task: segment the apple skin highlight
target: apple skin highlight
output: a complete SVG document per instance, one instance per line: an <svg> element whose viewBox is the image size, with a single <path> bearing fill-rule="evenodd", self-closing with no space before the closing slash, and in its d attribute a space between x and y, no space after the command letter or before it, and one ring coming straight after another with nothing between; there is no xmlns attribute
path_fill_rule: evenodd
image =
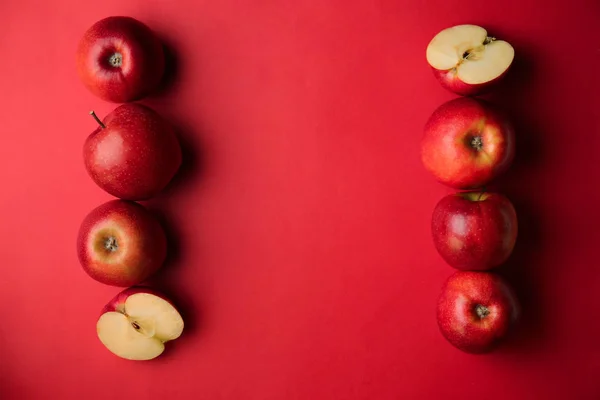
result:
<svg viewBox="0 0 600 400"><path fill-rule="evenodd" d="M510 256L515 246L518 232L517 214L510 200L499 193L481 192L462 192L445 196L435 206L431 220L431 227L432 237L435 248L448 265L459 270L490 270L503 264Z"/></svg>
<svg viewBox="0 0 600 400"><path fill-rule="evenodd" d="M148 26L133 18L124 16L111 16L98 21L85 32L78 45L76 56L76 66L78 75L81 81L90 92L103 100L115 103L124 103L141 99L156 90L160 83L165 71L165 57L162 43Z"/></svg>
<svg viewBox="0 0 600 400"><path fill-rule="evenodd" d="M79 262L86 273L92 278L99 282L109 285L123 287L138 285L155 273L164 264L167 253L167 239L163 228L157 219L140 204L122 200L112 200L101 205L92 210L81 223L77 240L77 251Z"/></svg>
<svg viewBox="0 0 600 400"><path fill-rule="evenodd" d="M513 126L505 114L489 103L481 100L467 97L462 97L445 102L435 110L425 124L421 144L421 159L424 166L439 182L451 188L464 190L481 188L508 170L515 158L515 135Z"/></svg>
<svg viewBox="0 0 600 400"><path fill-rule="evenodd" d="M148 106L136 103L128 103L118 107L108 114L102 121L98 120L99 125L86 139L83 148L83 159L86 170L91 179L102 189L117 198L134 201L147 200L159 194L174 178L182 164L182 152L180 144L171 125L160 115Z"/></svg>

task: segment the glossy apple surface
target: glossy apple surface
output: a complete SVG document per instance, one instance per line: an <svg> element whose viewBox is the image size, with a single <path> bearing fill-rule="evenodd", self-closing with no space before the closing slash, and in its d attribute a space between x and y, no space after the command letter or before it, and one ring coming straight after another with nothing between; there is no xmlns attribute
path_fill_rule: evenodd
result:
<svg viewBox="0 0 600 400"><path fill-rule="evenodd" d="M88 275L99 282L110 285L125 287L139 284L156 272L163 264L166 258L167 250L167 240L163 228L157 219L141 205L133 202L121 200L112 200L101 205L92 210L85 218L80 227L77 242L78 257L81 265Z"/></svg>
<svg viewBox="0 0 600 400"><path fill-rule="evenodd" d="M463 270L487 270L497 267L506 261L512 253L517 239L518 225L516 212L510 200L499 193L479 192L460 192L443 197L435 207L432 215L431 226L433 241L438 252L449 265L455 268Z"/></svg>
<svg viewBox="0 0 600 400"><path fill-rule="evenodd" d="M457 271L445 282L438 301L437 312L437 320L440 331L447 341L464 352L477 354L491 352L504 340L519 317L520 307L514 291L505 280L498 275L489 272Z"/></svg>
<svg viewBox="0 0 600 400"><path fill-rule="evenodd" d="M421 145L421 159L424 166L438 181L449 187L457 189L472 189L479 188L491 182L500 175L508 170L515 156L515 137L514 128L504 113L488 102L471 98L457 98L441 105L434 111L425 125Z"/></svg>
<svg viewBox="0 0 600 400"><path fill-rule="evenodd" d="M112 102L121 103L138 100L156 90L162 79L165 67L165 57L162 44L153 31L143 23L133 18L125 16L111 16L98 21L85 32L78 45L76 61L78 75L85 87L101 99Z"/></svg>
<svg viewBox="0 0 600 400"><path fill-rule="evenodd" d="M154 197L165 188L178 171L182 161L181 147L169 123L151 108L137 103L129 103L120 106L107 115L94 132L88 136L84 144L83 155L86 170L94 182L105 191L118 198L129 200L144 200Z"/></svg>

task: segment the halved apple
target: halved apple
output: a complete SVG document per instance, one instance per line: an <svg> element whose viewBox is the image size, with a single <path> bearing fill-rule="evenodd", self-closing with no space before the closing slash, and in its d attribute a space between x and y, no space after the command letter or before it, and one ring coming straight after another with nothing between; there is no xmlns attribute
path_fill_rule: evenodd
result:
<svg viewBox="0 0 600 400"><path fill-rule="evenodd" d="M139 287L127 289L121 292L105 306L100 317L97 322L97 333L100 340L109 351L118 356L130 360L149 360L157 357L163 353L166 342L176 339L182 334L184 326L183 318L171 302L163 295L153 290Z"/></svg>
<svg viewBox="0 0 600 400"><path fill-rule="evenodd" d="M484 28L474 25L457 25L443 30L434 37L429 44L426 51L427 61L432 68L435 76L444 87L457 94L467 96L479 94L489 89L501 79L509 69L514 59L514 49L508 42L491 37Z"/></svg>

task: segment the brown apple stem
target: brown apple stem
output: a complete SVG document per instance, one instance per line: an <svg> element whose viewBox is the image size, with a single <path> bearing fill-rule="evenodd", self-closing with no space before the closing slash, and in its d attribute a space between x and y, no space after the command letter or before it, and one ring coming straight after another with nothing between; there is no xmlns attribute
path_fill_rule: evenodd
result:
<svg viewBox="0 0 600 400"><path fill-rule="evenodd" d="M498 40L494 37L489 36L487 37L486 38L483 43L485 45L489 44L496 40Z"/></svg>
<svg viewBox="0 0 600 400"><path fill-rule="evenodd" d="M100 126L103 129L107 128L106 127L104 123L98 118L94 111L90 111L90 114L96 121Z"/></svg>
<svg viewBox="0 0 600 400"><path fill-rule="evenodd" d="M135 328L133 329L140 330L141 328L136 322L132 322L131 325Z"/></svg>
<svg viewBox="0 0 600 400"><path fill-rule="evenodd" d="M475 311L478 317L481 319L485 318L486 316L490 314L490 312L488 308L480 304L477 304L475 308Z"/></svg>

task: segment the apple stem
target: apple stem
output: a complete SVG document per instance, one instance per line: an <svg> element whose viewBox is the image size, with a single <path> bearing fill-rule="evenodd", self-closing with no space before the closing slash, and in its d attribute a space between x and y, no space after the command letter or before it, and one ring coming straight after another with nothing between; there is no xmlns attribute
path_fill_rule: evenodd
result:
<svg viewBox="0 0 600 400"><path fill-rule="evenodd" d="M486 38L483 43L485 45L487 45L491 43L496 40L498 40L494 37L489 36L487 37Z"/></svg>
<svg viewBox="0 0 600 400"><path fill-rule="evenodd" d="M131 325L135 328L133 329L140 330L141 327L135 322L132 322Z"/></svg>
<svg viewBox="0 0 600 400"><path fill-rule="evenodd" d="M479 318L482 319L486 317L486 316L490 314L490 312L488 308L480 304L477 304L475 308L476 313Z"/></svg>
<svg viewBox="0 0 600 400"><path fill-rule="evenodd" d="M90 114L96 121L100 126L103 129L107 128L106 127L104 123L98 118L94 111L90 111Z"/></svg>

